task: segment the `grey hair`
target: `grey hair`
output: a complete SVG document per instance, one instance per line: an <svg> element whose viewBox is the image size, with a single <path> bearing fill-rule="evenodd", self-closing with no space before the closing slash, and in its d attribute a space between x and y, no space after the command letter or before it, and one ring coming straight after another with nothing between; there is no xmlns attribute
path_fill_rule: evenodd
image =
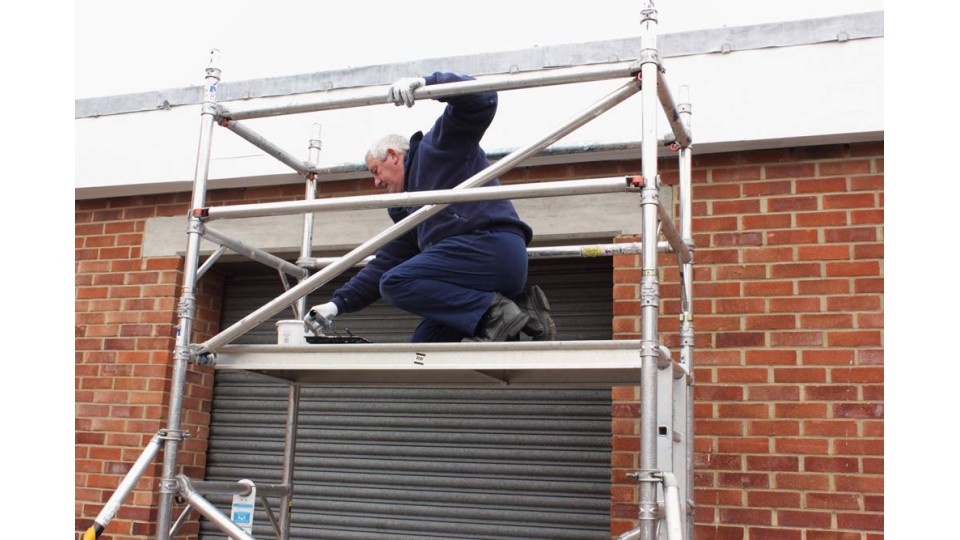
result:
<svg viewBox="0 0 960 540"><path fill-rule="evenodd" d="M369 149L365 157L382 161L386 159L388 149L392 148L405 155L409 149L409 141L407 137L397 134L391 134L383 137L373 144Z"/></svg>

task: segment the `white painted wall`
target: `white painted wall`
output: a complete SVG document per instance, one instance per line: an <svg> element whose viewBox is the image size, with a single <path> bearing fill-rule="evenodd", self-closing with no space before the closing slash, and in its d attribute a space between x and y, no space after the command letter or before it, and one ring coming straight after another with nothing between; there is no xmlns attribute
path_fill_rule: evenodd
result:
<svg viewBox="0 0 960 540"><path fill-rule="evenodd" d="M493 3L469 25L454 32L446 27L429 1L400 11L391 25L383 25L388 16L363 3L333 8L317 2L272 4L269 14L238 1L217 6L220 26L236 25L232 31L202 32L202 16L173 18L168 12L144 15L152 23L138 26L142 33L127 35L127 25L135 14L124 3L94 2L91 10L78 10L77 97L201 84L210 41L221 41L223 82L355 66L552 44L636 36L641 2L616 1L569 9L535 3ZM883 37L843 42L669 58L663 61L674 94L682 84L690 87L696 145L699 152L873 139L883 132ZM199 106L183 106L165 110L76 119L76 198L89 198L190 189L193 179L199 129ZM305 160L311 124L320 123L323 129L320 168L357 163L371 141L385 132L407 133L428 128L442 107L439 102L421 101L412 110L388 105L252 120L246 124L294 156ZM487 151L508 150L531 143L621 84L620 80L503 92L498 116L483 141ZM883 9L882 2L862 0L840 2L810 1L799 5L744 0L724 3L680 0L658 4L661 32L796 19ZM290 169L225 129L215 129L209 188L275 184L295 180ZM557 145L635 142L639 140L639 97L634 97L566 138ZM310 95L225 103L228 109L285 104ZM108 37L129 39L130 47L103 47ZM297 31L296 21L318 21ZM659 132L666 133L669 126L661 119ZM180 13L207 9L207 3ZM334 11L320 13L317 4ZM488 35L495 27L496 41Z"/></svg>

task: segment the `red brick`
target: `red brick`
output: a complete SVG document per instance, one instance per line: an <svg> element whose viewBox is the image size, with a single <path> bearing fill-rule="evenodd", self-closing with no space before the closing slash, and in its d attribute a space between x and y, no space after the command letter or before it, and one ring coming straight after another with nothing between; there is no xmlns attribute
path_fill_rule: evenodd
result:
<svg viewBox="0 0 960 540"><path fill-rule="evenodd" d="M766 233L766 237L768 245L810 244L819 242L819 234L817 230L813 229L799 229L795 230L782 230L770 231Z"/></svg>
<svg viewBox="0 0 960 540"><path fill-rule="evenodd" d="M826 401L853 400L857 400L858 391L856 386L826 385L822 386L806 386L804 389L804 399L810 401Z"/></svg>
<svg viewBox="0 0 960 540"><path fill-rule="evenodd" d="M734 231L738 230L738 220L736 216L722 216L718 217L708 216L694 216L692 222L693 231L704 232L729 231Z"/></svg>
<svg viewBox="0 0 960 540"><path fill-rule="evenodd" d="M801 500L800 493L787 491L765 491L758 490L746 493L749 507L798 508L801 506Z"/></svg>
<svg viewBox="0 0 960 540"><path fill-rule="evenodd" d="M770 334L770 341L769 345L775 347L789 347L793 346L800 347L817 347L823 345L823 337L821 333L817 332L778 332Z"/></svg>
<svg viewBox="0 0 960 540"><path fill-rule="evenodd" d="M774 385L751 385L748 389L748 401L799 401L800 397L800 386Z"/></svg>
<svg viewBox="0 0 960 540"><path fill-rule="evenodd" d="M849 437L858 435L858 427L856 422L845 420L809 420L803 422L803 435L808 436Z"/></svg>
<svg viewBox="0 0 960 540"><path fill-rule="evenodd" d="M712 182L737 182L745 180L751 180L760 179L761 168L756 166L751 166L747 167L727 168L720 168L712 170L711 178Z"/></svg>
<svg viewBox="0 0 960 540"><path fill-rule="evenodd" d="M801 511L786 510L779 510L777 514L779 526L793 527L814 528L829 528L832 524L831 514L827 512Z"/></svg>
<svg viewBox="0 0 960 540"><path fill-rule="evenodd" d="M768 525L772 524L772 514L770 510L754 509L720 508L720 521L724 523L732 523L753 524Z"/></svg>
<svg viewBox="0 0 960 540"><path fill-rule="evenodd" d="M717 447L719 452L723 453L746 454L761 454L770 452L770 439L766 437L762 437L750 438L746 437L726 438L721 437L717 439ZM752 456L748 456L748 461Z"/></svg>
<svg viewBox="0 0 960 540"><path fill-rule="evenodd" d="M770 273L772 278L800 278L821 277L823 274L821 263L805 263L801 264L795 262L791 264L781 264L771 265L771 269Z"/></svg>
<svg viewBox="0 0 960 540"><path fill-rule="evenodd" d="M882 346L882 334L878 331L852 331L848 332L827 332L828 346L835 347Z"/></svg>
<svg viewBox="0 0 960 540"><path fill-rule="evenodd" d="M826 382L827 378L827 371L822 368L798 367L790 368L776 368L773 370L774 374L774 382L783 383L795 383Z"/></svg>
<svg viewBox="0 0 960 540"><path fill-rule="evenodd" d="M767 404L723 404L721 403L718 408L718 418L759 418L766 419L770 418L770 406Z"/></svg>
<svg viewBox="0 0 960 540"><path fill-rule="evenodd" d="M804 470L814 472L851 473L859 472L859 464L857 458L843 457L827 457L805 456L803 459Z"/></svg>
<svg viewBox="0 0 960 540"><path fill-rule="evenodd" d="M792 472L799 471L799 458L795 456L774 455L768 456L762 456L752 455L747 457L747 470L754 471L785 471Z"/></svg>
<svg viewBox="0 0 960 540"><path fill-rule="evenodd" d="M800 403L796 404L790 403L776 403L774 409L776 418L826 418L828 409L826 404L818 403Z"/></svg>
<svg viewBox="0 0 960 540"><path fill-rule="evenodd" d="M816 246L799 246L797 250L798 256L798 260L848 260L850 257L850 248L845 245L818 245Z"/></svg>
<svg viewBox="0 0 960 540"><path fill-rule="evenodd" d="M790 350L778 350L767 349L763 350L748 350L745 352L747 365L795 365L797 362L797 355L796 351Z"/></svg>
<svg viewBox="0 0 960 540"><path fill-rule="evenodd" d="M694 391L697 399L709 401L742 401L744 389L740 386L697 385Z"/></svg>
<svg viewBox="0 0 960 540"><path fill-rule="evenodd" d="M827 298L827 311L872 311L882 309L882 301L879 296L869 295L859 295L857 296L836 296Z"/></svg>
<svg viewBox="0 0 960 540"><path fill-rule="evenodd" d="M797 287L798 293L802 295L815 294L844 294L850 292L850 281L847 279L819 279L821 280L803 281L798 282Z"/></svg>
<svg viewBox="0 0 960 540"><path fill-rule="evenodd" d="M845 226L849 224L849 220L847 211L821 211L812 212L801 212L796 214L796 225L800 227L816 227L839 226Z"/></svg>
<svg viewBox="0 0 960 540"><path fill-rule="evenodd" d="M811 177L816 174L814 163L792 163L785 165L766 165L764 168L765 173L764 177L768 179L787 178L798 178Z"/></svg>
<svg viewBox="0 0 960 540"><path fill-rule="evenodd" d="M773 420L767 421L765 420L747 421L747 434L755 436L759 436L764 435L773 437L788 436L798 436L800 433L800 423L796 421ZM699 429L695 432L700 435Z"/></svg>
<svg viewBox="0 0 960 540"><path fill-rule="evenodd" d="M797 180L797 193L814 193L843 192L847 192L847 180L843 177L821 177L823 178Z"/></svg>
<svg viewBox="0 0 960 540"><path fill-rule="evenodd" d="M744 528L740 527L724 525L703 525L699 513L700 509L698 506L698 512L697 523L694 534L696 538L700 539L719 540L742 540L746 538Z"/></svg>
<svg viewBox="0 0 960 540"><path fill-rule="evenodd" d="M863 209L861 210L854 210L850 211L850 224L857 225L876 224L881 226L884 222L884 209Z"/></svg>
<svg viewBox="0 0 960 540"><path fill-rule="evenodd" d="M856 193L852 194L825 195L823 198L822 209L834 209L874 208L878 206L876 201L877 197L872 193Z"/></svg>
<svg viewBox="0 0 960 540"><path fill-rule="evenodd" d="M762 247L764 248L753 249L747 248L743 250L743 254L744 262L749 263L785 262L794 260L794 248L784 247Z"/></svg>
<svg viewBox="0 0 960 540"><path fill-rule="evenodd" d="M696 366L703 366L728 365L741 365L741 356L739 351L728 351L706 350L696 352Z"/></svg>
<svg viewBox="0 0 960 540"><path fill-rule="evenodd" d="M719 200L712 203L713 215L750 214L760 213L761 210L760 199L740 199L738 200Z"/></svg>
<svg viewBox="0 0 960 540"><path fill-rule="evenodd" d="M837 513L837 526L843 529L866 530L875 530L882 531L884 528L884 518L883 514L853 514Z"/></svg>
<svg viewBox="0 0 960 540"><path fill-rule="evenodd" d="M882 383L884 380L884 371L882 367L871 367L849 366L847 367L831 369L831 381L837 383Z"/></svg>
<svg viewBox="0 0 960 540"><path fill-rule="evenodd" d="M775 442L774 452L777 454L830 454L830 441L826 439L794 438L778 438Z"/></svg>
<svg viewBox="0 0 960 540"><path fill-rule="evenodd" d="M698 436L710 435L717 436L739 436L743 434L743 427L742 422L736 421L719 421L715 422L703 421L698 421L695 425L695 431Z"/></svg>
<svg viewBox="0 0 960 540"><path fill-rule="evenodd" d="M740 347L765 346L765 334L758 332L728 332L717 335L716 344L717 348L730 347Z"/></svg>
<svg viewBox="0 0 960 540"><path fill-rule="evenodd" d="M853 476L837 475L834 478L837 491L846 492L871 493L884 494L884 481L883 477L875 477L860 475Z"/></svg>
<svg viewBox="0 0 960 540"><path fill-rule="evenodd" d="M835 453L843 455L867 455L882 456L884 452L884 445L882 439L856 439L852 440L837 440L835 444Z"/></svg>
<svg viewBox="0 0 960 540"><path fill-rule="evenodd" d="M803 536L803 531L796 529L787 529L778 526L774 528L750 527L750 540L802 540Z"/></svg>
<svg viewBox="0 0 960 540"><path fill-rule="evenodd" d="M717 267L717 280L761 279L766 278L766 267L762 265L738 265L734 266L728 265Z"/></svg>
<svg viewBox="0 0 960 540"><path fill-rule="evenodd" d="M757 316L746 316L744 330L779 329L792 329L796 327L796 317L793 315L761 315Z"/></svg>
<svg viewBox="0 0 960 540"><path fill-rule="evenodd" d="M828 314L800 315L800 328L813 329L853 328L853 317L851 314L833 313Z"/></svg>
<svg viewBox="0 0 960 540"><path fill-rule="evenodd" d="M719 247L742 246L758 246L763 245L763 235L758 232L737 232L733 233L718 233L714 235L711 245Z"/></svg>
<svg viewBox="0 0 960 540"><path fill-rule="evenodd" d="M819 175L842 175L869 174L871 172L871 163L869 159L858 159L854 160L831 161L820 163L819 170Z"/></svg>
<svg viewBox="0 0 960 540"><path fill-rule="evenodd" d="M859 278L854 280L854 291L859 294L866 293L884 293L884 282L883 278Z"/></svg>
<svg viewBox="0 0 960 540"><path fill-rule="evenodd" d="M760 474L754 473L732 472L734 473L721 473L718 475L719 485L723 487L763 488L769 488L769 475L764 473Z"/></svg>
<svg viewBox="0 0 960 540"><path fill-rule="evenodd" d="M817 197L798 197L772 198L768 200L767 205L768 212L774 213L812 211L819 209L818 201Z"/></svg>
<svg viewBox="0 0 960 540"><path fill-rule="evenodd" d="M752 183L746 183L741 186L745 197L767 196L780 195L787 195L793 193L793 185L791 181L785 181Z"/></svg>
<svg viewBox="0 0 960 540"><path fill-rule="evenodd" d="M853 276L877 276L880 272L879 261L857 261L855 262L826 262L826 272L829 277Z"/></svg>
<svg viewBox="0 0 960 540"><path fill-rule="evenodd" d="M781 296L794 294L795 290L795 281L764 281L762 282L745 282L743 286L743 296Z"/></svg>
<svg viewBox="0 0 960 540"><path fill-rule="evenodd" d="M793 226L792 220L790 214L760 214L758 215L746 215L741 217L744 230L781 229L789 228ZM734 221L734 226L726 230L736 230L736 218L726 218ZM694 230L701 230L696 227L696 220L694 220Z"/></svg>
<svg viewBox="0 0 960 540"><path fill-rule="evenodd" d="M775 479L775 487L778 489L820 490L826 490L830 488L831 484L831 475L821 474L813 474L809 472L793 473L783 472L785 473L777 473Z"/></svg>

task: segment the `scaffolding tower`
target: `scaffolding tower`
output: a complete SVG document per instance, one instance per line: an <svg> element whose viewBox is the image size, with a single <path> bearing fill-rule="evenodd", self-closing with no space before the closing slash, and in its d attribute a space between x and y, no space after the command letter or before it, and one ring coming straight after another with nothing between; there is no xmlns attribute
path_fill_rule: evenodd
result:
<svg viewBox="0 0 960 540"><path fill-rule="evenodd" d="M693 539L693 382L694 341L692 304L693 250L691 219L691 108L685 87L680 88L679 101L675 101L666 80L656 44L657 13L651 0L645 0L641 25L641 49L637 60L483 76L474 80L420 87L413 94L420 100L485 91L497 91L623 78L627 82L536 142L512 152L451 190L316 199L320 140L320 125L313 124L306 163L298 160L242 123L249 119L391 103L386 97L389 86L368 86L357 92L328 91L304 104L231 111L217 103L219 52L214 49L206 73L200 135L189 223L167 427L153 437L84 536L85 540L97 539L116 514L125 499L162 447L163 458L156 540L171 539L194 509L231 538L248 539L253 537L203 496L203 492L260 497L279 540L288 540L300 384L321 381L329 384L456 385L576 385L609 386L639 383L641 389L639 469L630 475L639 483L639 527L621 535L620 539ZM454 202L632 191L640 195L642 243L529 248L529 257L586 257L639 253L643 262L640 286L641 331L640 340L471 343L303 345L232 345L233 340L291 306L299 319L305 312L307 295ZM215 369L264 373L290 382L281 483L269 485L195 481L177 473L177 459L182 439L181 418L188 365L212 363ZM567 181L488 187L484 185L636 93L641 93L641 178ZM305 179L305 199L290 202L208 207L205 200L214 125L225 127L290 167ZM203 343L192 343L192 325L196 312L195 288L199 279L227 249L279 270L285 292ZM313 212L389 207L421 205L420 209L339 258L312 257ZM303 214L301 257L294 264L214 230L207 224L218 219ZM658 252L676 253L680 274L679 361L660 342L658 334L659 307ZM668 144L679 157L679 229L659 198L658 150ZM658 141L657 119L662 107L673 133ZM201 238L214 242L219 247L200 265ZM277 517L268 505L265 496L281 497ZM174 520L174 502L186 503L180 515ZM287 275L299 280L292 287Z"/></svg>

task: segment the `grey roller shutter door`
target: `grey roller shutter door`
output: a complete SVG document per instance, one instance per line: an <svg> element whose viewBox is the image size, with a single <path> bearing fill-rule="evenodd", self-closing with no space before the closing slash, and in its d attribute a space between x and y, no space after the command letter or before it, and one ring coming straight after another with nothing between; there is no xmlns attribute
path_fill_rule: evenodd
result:
<svg viewBox="0 0 960 540"><path fill-rule="evenodd" d="M315 385L302 388L291 538L395 538L574 539L609 538L610 476L610 397L608 389L504 388L334 388ZM245 477L261 483L279 483L287 399L286 387L251 375L217 372L206 473L206 480L237 480ZM529 277L548 292L563 339L610 339L611 287L610 259L594 261L533 261ZM384 304L360 312L369 319L337 320L357 334L377 342L406 341L417 321ZM228 276L224 301L224 322L228 324L248 313L280 291L267 281L280 281L276 276L247 276ZM244 336L248 343L273 343L277 339L273 325L266 322L258 332ZM257 507L255 537L275 537L264 512ZM202 538L223 538L222 533L203 522ZM323 302L335 284L309 299ZM209 497L226 510L229 497ZM384 329L384 321L391 317L397 323Z"/></svg>

